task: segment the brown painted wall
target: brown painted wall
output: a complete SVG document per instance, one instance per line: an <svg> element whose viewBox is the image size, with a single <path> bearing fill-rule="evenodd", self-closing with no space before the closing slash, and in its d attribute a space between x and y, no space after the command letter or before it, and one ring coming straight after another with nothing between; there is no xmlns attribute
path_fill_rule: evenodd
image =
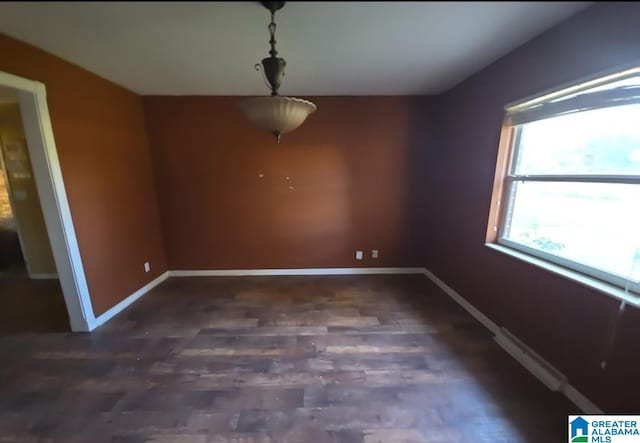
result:
<svg viewBox="0 0 640 443"><path fill-rule="evenodd" d="M141 98L135 94L63 60L6 36L0 34L0 70L43 82L47 87L48 104L65 184L95 313L100 314L166 270L149 150ZM146 259L151 261L152 272L144 274L143 263Z"/></svg>
<svg viewBox="0 0 640 443"><path fill-rule="evenodd" d="M600 368L600 362L606 355L605 344L620 302L484 247L500 129L505 104L634 60L640 62L640 7L635 3L624 4L597 4L533 40L467 80L441 97L442 113L439 118L445 142L438 150L431 153L426 168L431 164L429 183L443 190L430 201L434 217L425 241L430 245L426 258L427 266L497 323L509 329L566 374L575 386L608 412L640 413L640 355L637 351L640 334L640 315L638 309L628 308L622 318L616 344L606 371Z"/></svg>
<svg viewBox="0 0 640 443"><path fill-rule="evenodd" d="M13 199L13 217L20 234L23 257L30 273L41 274L53 274L57 272L35 182L30 159L20 111L19 103L0 104L0 148L3 158L7 164L5 169L6 175Z"/></svg>
<svg viewBox="0 0 640 443"><path fill-rule="evenodd" d="M431 102L429 98L393 97L313 97L319 108L298 130L284 136L279 146L270 135L252 127L237 109L238 97L144 97L144 103L155 168L169 269L224 269L383 266L404 266L418 264L411 248L415 223L412 205L413 157L429 145ZM368 251L364 261L355 261L355 249ZM370 249L380 249L380 259L370 259Z"/></svg>

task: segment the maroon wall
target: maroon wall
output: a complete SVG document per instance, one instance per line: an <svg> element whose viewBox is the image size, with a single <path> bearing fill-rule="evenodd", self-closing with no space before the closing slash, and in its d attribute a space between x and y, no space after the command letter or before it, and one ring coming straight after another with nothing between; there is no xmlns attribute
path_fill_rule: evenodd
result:
<svg viewBox="0 0 640 443"><path fill-rule="evenodd" d="M638 309L628 308L622 318L618 336L607 370L599 367L605 353L607 336L619 306L619 301L490 249L484 245L503 110L505 104L620 65L640 60L640 7L634 3L602 4L594 5L512 52L440 97L443 146L438 152L431 152L426 166L430 168L429 186L439 191L430 195L432 217L427 234L426 266L498 324L507 328L567 375L572 384L607 412L640 413L640 352L640 315Z"/></svg>

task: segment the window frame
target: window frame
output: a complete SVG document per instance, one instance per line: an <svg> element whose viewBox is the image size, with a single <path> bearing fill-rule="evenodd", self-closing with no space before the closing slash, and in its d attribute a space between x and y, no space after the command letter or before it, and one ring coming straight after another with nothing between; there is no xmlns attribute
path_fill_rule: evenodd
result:
<svg viewBox="0 0 640 443"><path fill-rule="evenodd" d="M536 110L548 103L592 87L607 84L629 76L629 71L624 71L619 74L611 75L561 89L554 92L507 107L507 113L502 127L489 220L487 231L487 245L499 250L506 248L517 252L519 258L535 264L536 260L527 260L526 255L560 267L556 272L564 275L577 273L582 283L584 277L598 280L589 286L600 287L597 281L614 286L613 291L605 291L619 297L620 290L630 297L634 302L640 304L640 284L633 280L587 265L515 242L505 237L510 221L512 209L515 202L515 189L517 183L536 182L559 183L563 182L578 183L616 183L640 185L640 175L603 175L557 174L519 174L515 172L520 151L520 135L523 125L529 122L519 120L516 113L524 109L524 113L535 114L530 111L531 107ZM546 119L565 113L534 118L532 121ZM640 68L635 68L630 71L637 76ZM597 107L611 107L617 104L604 105L600 103ZM571 111L576 112L587 111L594 108ZM515 114L518 124L512 124Z"/></svg>

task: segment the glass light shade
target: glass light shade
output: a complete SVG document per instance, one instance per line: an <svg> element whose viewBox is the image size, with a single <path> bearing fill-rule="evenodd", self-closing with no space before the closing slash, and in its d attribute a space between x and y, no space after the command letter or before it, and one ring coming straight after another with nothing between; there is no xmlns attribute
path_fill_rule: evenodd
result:
<svg viewBox="0 0 640 443"><path fill-rule="evenodd" d="M297 98L281 96L269 96L265 97L258 97L246 99L239 103L239 107L244 113L250 122L256 126L273 134L278 137L297 128L304 122L308 115L316 110L316 105L309 101Z"/></svg>

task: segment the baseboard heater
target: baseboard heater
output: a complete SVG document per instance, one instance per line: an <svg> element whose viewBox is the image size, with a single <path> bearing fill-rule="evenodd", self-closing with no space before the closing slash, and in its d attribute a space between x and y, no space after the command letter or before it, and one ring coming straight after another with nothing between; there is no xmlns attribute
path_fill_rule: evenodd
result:
<svg viewBox="0 0 640 443"><path fill-rule="evenodd" d="M508 353L519 362L552 391L561 391L568 383L568 378L506 329L500 328L498 334L495 335L494 340Z"/></svg>

